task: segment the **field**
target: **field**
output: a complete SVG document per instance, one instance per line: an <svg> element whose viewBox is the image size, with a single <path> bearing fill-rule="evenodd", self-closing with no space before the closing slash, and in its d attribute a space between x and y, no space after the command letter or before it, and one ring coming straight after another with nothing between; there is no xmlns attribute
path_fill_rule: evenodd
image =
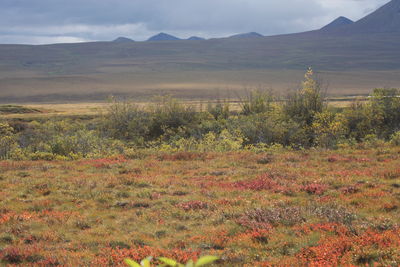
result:
<svg viewBox="0 0 400 267"><path fill-rule="evenodd" d="M331 96L367 95L376 87L400 87L400 56L398 48L400 41L397 34L357 35L331 36L315 32L298 34L250 39L215 39L204 41L138 42L125 44L108 42L35 46L19 45L0 45L0 103L45 103L94 102L103 101L110 95L132 98L137 101L146 101L153 96L169 94L181 99L192 100L221 98L226 99L234 98L245 89L260 87L273 90L284 95L290 90L297 88L307 68L311 66L325 83Z"/></svg>
<svg viewBox="0 0 400 267"><path fill-rule="evenodd" d="M298 265L321 266L378 264L376 266L398 266L400 262L400 148L386 145L379 148L369 148L361 144L357 148L326 151L314 149L301 151L278 149L260 153L246 151L219 153L181 153L143 152L130 157L118 157L69 161L0 161L0 265L51 266L123 266L122 260L127 257L138 260L148 256L165 256L184 261L205 254L220 256L219 266L289 266Z"/></svg>

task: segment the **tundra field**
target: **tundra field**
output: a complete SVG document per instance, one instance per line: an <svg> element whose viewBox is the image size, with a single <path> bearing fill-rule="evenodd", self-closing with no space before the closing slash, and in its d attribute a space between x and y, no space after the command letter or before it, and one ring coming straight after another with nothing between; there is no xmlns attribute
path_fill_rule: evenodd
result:
<svg viewBox="0 0 400 267"><path fill-rule="evenodd" d="M399 267L400 260L400 0L306 1L192 1L136 1L132 0L74 1L0 1L0 267L115 267L199 267L203 266L242 267L299 266L322 267ZM144 36L159 32L145 41ZM338 16L330 24L325 21ZM49 42L67 42L36 45Z"/></svg>
<svg viewBox="0 0 400 267"><path fill-rule="evenodd" d="M309 68L300 88L282 100L265 91L251 91L245 99L235 103L219 102L203 104L196 102L181 102L167 96L151 103L111 102L107 104L34 105L28 106L0 105L0 266L123 266L126 258L138 261L149 256L171 258L183 263L209 254L218 257L217 266L400 266L400 101L398 89L375 89L370 96L344 107L327 104L323 97L321 88Z"/></svg>
<svg viewBox="0 0 400 267"><path fill-rule="evenodd" d="M371 145L360 145L355 149L294 151L275 149L260 153L252 152L199 153L189 152L167 153L157 152L137 154L133 160L122 156L72 161L0 161L0 233L0 259L3 266L123 266L124 258L139 260L149 256L166 256L183 262L207 254L219 256L218 266L290 266L297 265L320 266L352 266L357 265L398 266L400 262L400 148L384 145L373 149Z"/></svg>

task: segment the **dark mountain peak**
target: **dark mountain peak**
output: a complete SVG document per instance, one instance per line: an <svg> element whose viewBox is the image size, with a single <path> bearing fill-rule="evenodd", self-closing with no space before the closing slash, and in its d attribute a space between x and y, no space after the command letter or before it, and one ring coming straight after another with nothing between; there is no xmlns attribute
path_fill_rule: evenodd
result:
<svg viewBox="0 0 400 267"><path fill-rule="evenodd" d="M345 17L341 16L339 17L327 25L320 29L322 30L326 30L337 29L339 27L341 27L355 23L353 21Z"/></svg>
<svg viewBox="0 0 400 267"><path fill-rule="evenodd" d="M186 40L194 40L198 41L201 40L205 40L205 38L194 36L190 37Z"/></svg>
<svg viewBox="0 0 400 267"><path fill-rule="evenodd" d="M342 29L344 33L383 33L400 32L400 0L393 0L388 3L384 5L372 13L363 18L356 22Z"/></svg>
<svg viewBox="0 0 400 267"><path fill-rule="evenodd" d="M182 40L172 35L165 33L161 32L163 33L160 33L149 38L148 41L165 41Z"/></svg>
<svg viewBox="0 0 400 267"><path fill-rule="evenodd" d="M256 32L251 32L247 33L238 34L228 37L231 38L241 39L250 38L257 38L262 37L264 36Z"/></svg>
<svg viewBox="0 0 400 267"><path fill-rule="evenodd" d="M128 43L133 42L135 41L129 38L123 37L118 37L117 39L113 40L113 42L120 43Z"/></svg>

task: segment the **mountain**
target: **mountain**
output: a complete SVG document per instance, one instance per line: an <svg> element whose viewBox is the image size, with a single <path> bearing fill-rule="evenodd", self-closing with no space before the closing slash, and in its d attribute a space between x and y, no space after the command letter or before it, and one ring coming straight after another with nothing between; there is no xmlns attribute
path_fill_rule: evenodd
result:
<svg viewBox="0 0 400 267"><path fill-rule="evenodd" d="M135 41L129 38L123 37L118 37L118 38L112 41L112 42L119 43L130 43Z"/></svg>
<svg viewBox="0 0 400 267"><path fill-rule="evenodd" d="M242 39L253 38L257 38L264 37L264 36L256 32L251 32L247 33L237 34L229 37L227 38L238 39Z"/></svg>
<svg viewBox="0 0 400 267"><path fill-rule="evenodd" d="M384 33L400 33L400 0L392 0L374 12L370 14L356 22L345 27L338 29L338 32L356 34Z"/></svg>
<svg viewBox="0 0 400 267"><path fill-rule="evenodd" d="M175 37L175 36L164 33L160 33L156 35L149 38L147 41L173 41L182 40L179 38Z"/></svg>
<svg viewBox="0 0 400 267"><path fill-rule="evenodd" d="M195 40L196 41L205 40L205 38L194 36L190 37L186 40Z"/></svg>
<svg viewBox="0 0 400 267"><path fill-rule="evenodd" d="M353 21L345 17L341 16L342 17L339 17L327 25L320 29L323 31L327 31L339 28L339 27L343 27L354 23Z"/></svg>
<svg viewBox="0 0 400 267"><path fill-rule="evenodd" d="M346 94L368 93L375 87L400 87L400 30L399 20L400 0L394 0L357 22L340 26L345 20L341 19L327 30L318 30L300 33L263 37L255 33L237 35L230 38L216 38L203 41L187 41L162 33L150 39L155 42L144 42L125 43L103 42L44 45L0 45L0 102L70 101L103 100L110 94L118 94L130 97L145 97L167 93L175 94L187 98L200 98L215 97L216 88L240 88L242 84L262 85L283 91L292 88L310 66L329 78L330 89L341 95ZM158 40L177 40L172 42L156 42Z"/></svg>

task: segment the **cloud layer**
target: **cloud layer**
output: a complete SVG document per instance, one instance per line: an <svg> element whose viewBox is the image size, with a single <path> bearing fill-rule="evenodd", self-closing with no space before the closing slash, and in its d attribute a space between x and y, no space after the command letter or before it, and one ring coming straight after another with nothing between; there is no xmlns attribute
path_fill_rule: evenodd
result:
<svg viewBox="0 0 400 267"><path fill-rule="evenodd" d="M111 40L119 36L124 36L139 40L145 40L151 35L163 31L182 37L188 37L194 35L206 37L218 37L245 32L256 31L266 35L305 31L319 28L339 16L346 16L352 19L357 20L390 0L229 0L67 0L0 0L0 43L23 43L34 44L107 40Z"/></svg>

